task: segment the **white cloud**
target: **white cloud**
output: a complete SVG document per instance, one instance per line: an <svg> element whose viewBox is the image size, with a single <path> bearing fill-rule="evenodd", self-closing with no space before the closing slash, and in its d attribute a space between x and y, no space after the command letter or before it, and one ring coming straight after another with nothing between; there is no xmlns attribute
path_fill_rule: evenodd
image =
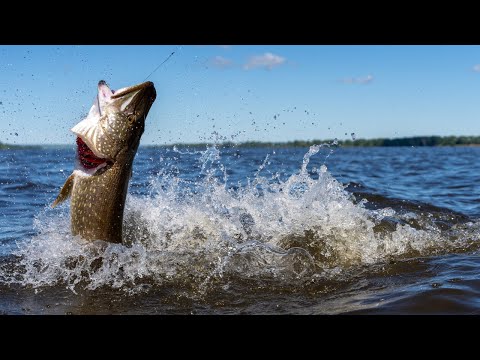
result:
<svg viewBox="0 0 480 360"><path fill-rule="evenodd" d="M479 72L480 72L480 64L475 64L477 65L474 65L472 69L474 70L472 71Z"/></svg>
<svg viewBox="0 0 480 360"><path fill-rule="evenodd" d="M220 56L216 56L212 58L211 58L209 62L212 66L219 68L225 68L229 67L233 65L233 61L224 57Z"/></svg>
<svg viewBox="0 0 480 360"><path fill-rule="evenodd" d="M351 78L353 77L341 79L343 80L340 81L346 84L367 84L371 83L374 79L373 75L369 74L369 75L363 77Z"/></svg>
<svg viewBox="0 0 480 360"><path fill-rule="evenodd" d="M252 56L247 63L243 66L245 70L248 70L261 67L270 70L274 67L279 66L285 63L286 59L283 57L268 52L261 55Z"/></svg>

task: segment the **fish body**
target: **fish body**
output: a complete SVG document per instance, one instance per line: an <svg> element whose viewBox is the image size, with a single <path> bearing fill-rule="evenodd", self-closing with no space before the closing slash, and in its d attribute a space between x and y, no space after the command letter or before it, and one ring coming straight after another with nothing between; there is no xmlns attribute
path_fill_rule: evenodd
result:
<svg viewBox="0 0 480 360"><path fill-rule="evenodd" d="M146 117L156 97L156 91L152 82L147 82L113 92L103 80L98 83L98 94L90 111L86 118L71 129L77 136L77 159L75 169L66 181L57 198L52 205L54 207L71 196L70 209L72 235L78 235L87 240L102 240L114 243L122 243L122 233L124 206L128 188L128 184L132 174L132 165L144 130Z"/></svg>

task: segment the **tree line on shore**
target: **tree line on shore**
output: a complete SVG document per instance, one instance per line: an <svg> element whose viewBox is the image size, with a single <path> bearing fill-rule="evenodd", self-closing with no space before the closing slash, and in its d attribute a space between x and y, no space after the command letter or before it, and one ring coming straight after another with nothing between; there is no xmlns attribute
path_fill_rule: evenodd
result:
<svg viewBox="0 0 480 360"><path fill-rule="evenodd" d="M37 145L23 145L11 144L7 144L0 142L0 150L15 149L38 149L42 147L43 146Z"/></svg>
<svg viewBox="0 0 480 360"><path fill-rule="evenodd" d="M410 147L437 146L471 146L480 145L480 136L419 136L417 137L393 138L362 139L350 140L337 140L333 139L323 140L318 139L312 140L298 140L286 142L271 142L249 141L240 143L226 142L221 145L224 147L238 147L242 148L269 147L281 148L298 147L308 147L317 144L335 144L341 147L391 147L406 146ZM179 146L204 147L208 143L197 143L195 144L178 144Z"/></svg>
<svg viewBox="0 0 480 360"><path fill-rule="evenodd" d="M405 146L411 147L436 146L471 146L480 145L480 136L419 136L415 137L394 138L392 139L388 138L345 140L337 140L333 139L325 140L298 140L286 142L271 142L249 141L240 143L226 142L221 144L222 147L236 147L240 148L271 147L279 148L298 147L308 147L317 144L336 144L342 147L382 147ZM37 145L11 145L0 142L0 150L7 149L31 149L41 147ZM201 147L205 147L208 143L197 143L193 144L178 144L178 146Z"/></svg>

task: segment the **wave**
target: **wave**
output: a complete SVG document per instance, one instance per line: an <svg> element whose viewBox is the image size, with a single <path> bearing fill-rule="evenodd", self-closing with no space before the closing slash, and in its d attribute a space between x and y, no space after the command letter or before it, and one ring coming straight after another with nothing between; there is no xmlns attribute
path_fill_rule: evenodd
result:
<svg viewBox="0 0 480 360"><path fill-rule="evenodd" d="M71 235L67 205L52 210L46 206L35 219L34 226L37 234L20 242L11 259L0 264L0 284L32 287L38 290L51 286L65 286L74 292L108 287L134 293L145 291L154 286L173 284L190 289L196 294L204 294L218 285L248 279L301 287L319 281L346 279L357 269L412 258L454 252L470 251L478 248L480 223L461 214L426 204L388 198L374 194L357 184L342 184L332 176L325 165L308 169L310 158L323 150L332 153L329 144L311 146L297 172L284 179L277 174L263 175L269 164L269 155L264 159L254 177L243 184L228 186L228 167L223 164L220 150L214 146L202 151L181 153L196 158L199 175L186 181L180 177L178 168L173 172L166 168L149 180L148 191L145 195L127 195L124 226L125 246L98 241L88 242Z"/></svg>

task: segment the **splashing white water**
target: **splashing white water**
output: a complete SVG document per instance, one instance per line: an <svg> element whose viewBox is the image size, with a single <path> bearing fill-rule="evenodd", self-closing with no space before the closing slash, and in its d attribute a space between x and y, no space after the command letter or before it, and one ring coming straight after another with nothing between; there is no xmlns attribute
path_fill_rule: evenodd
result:
<svg viewBox="0 0 480 360"><path fill-rule="evenodd" d="M89 243L70 234L67 206L53 210L47 209L38 216L35 222L38 235L20 244L15 254L24 270L20 273L10 274L0 270L0 281L4 283L18 283L36 288L61 284L74 291L79 288L94 289L105 286L136 291L154 284L169 282L189 284L203 290L211 283L226 276L256 278L267 276L284 281L293 281L310 276L337 276L338 272L351 266L373 264L413 253L421 255L447 241L437 229L423 230L415 229L406 224L396 223L391 231L379 231L376 227L383 219L397 216L393 209L367 210L362 202L355 204L351 196L323 165L315 172L318 180L309 175L307 168L311 157L318 153L322 145L311 146L304 157L299 171L284 181L262 177L260 172L268 165L268 155L258 170L254 179L235 191L227 187L225 166L221 162L221 152L213 146L202 152L193 152L190 156L199 156L203 178L192 188L177 176L163 175L152 179L149 196L127 196L125 215L125 246L100 241ZM214 176L219 169L224 177Z"/></svg>

